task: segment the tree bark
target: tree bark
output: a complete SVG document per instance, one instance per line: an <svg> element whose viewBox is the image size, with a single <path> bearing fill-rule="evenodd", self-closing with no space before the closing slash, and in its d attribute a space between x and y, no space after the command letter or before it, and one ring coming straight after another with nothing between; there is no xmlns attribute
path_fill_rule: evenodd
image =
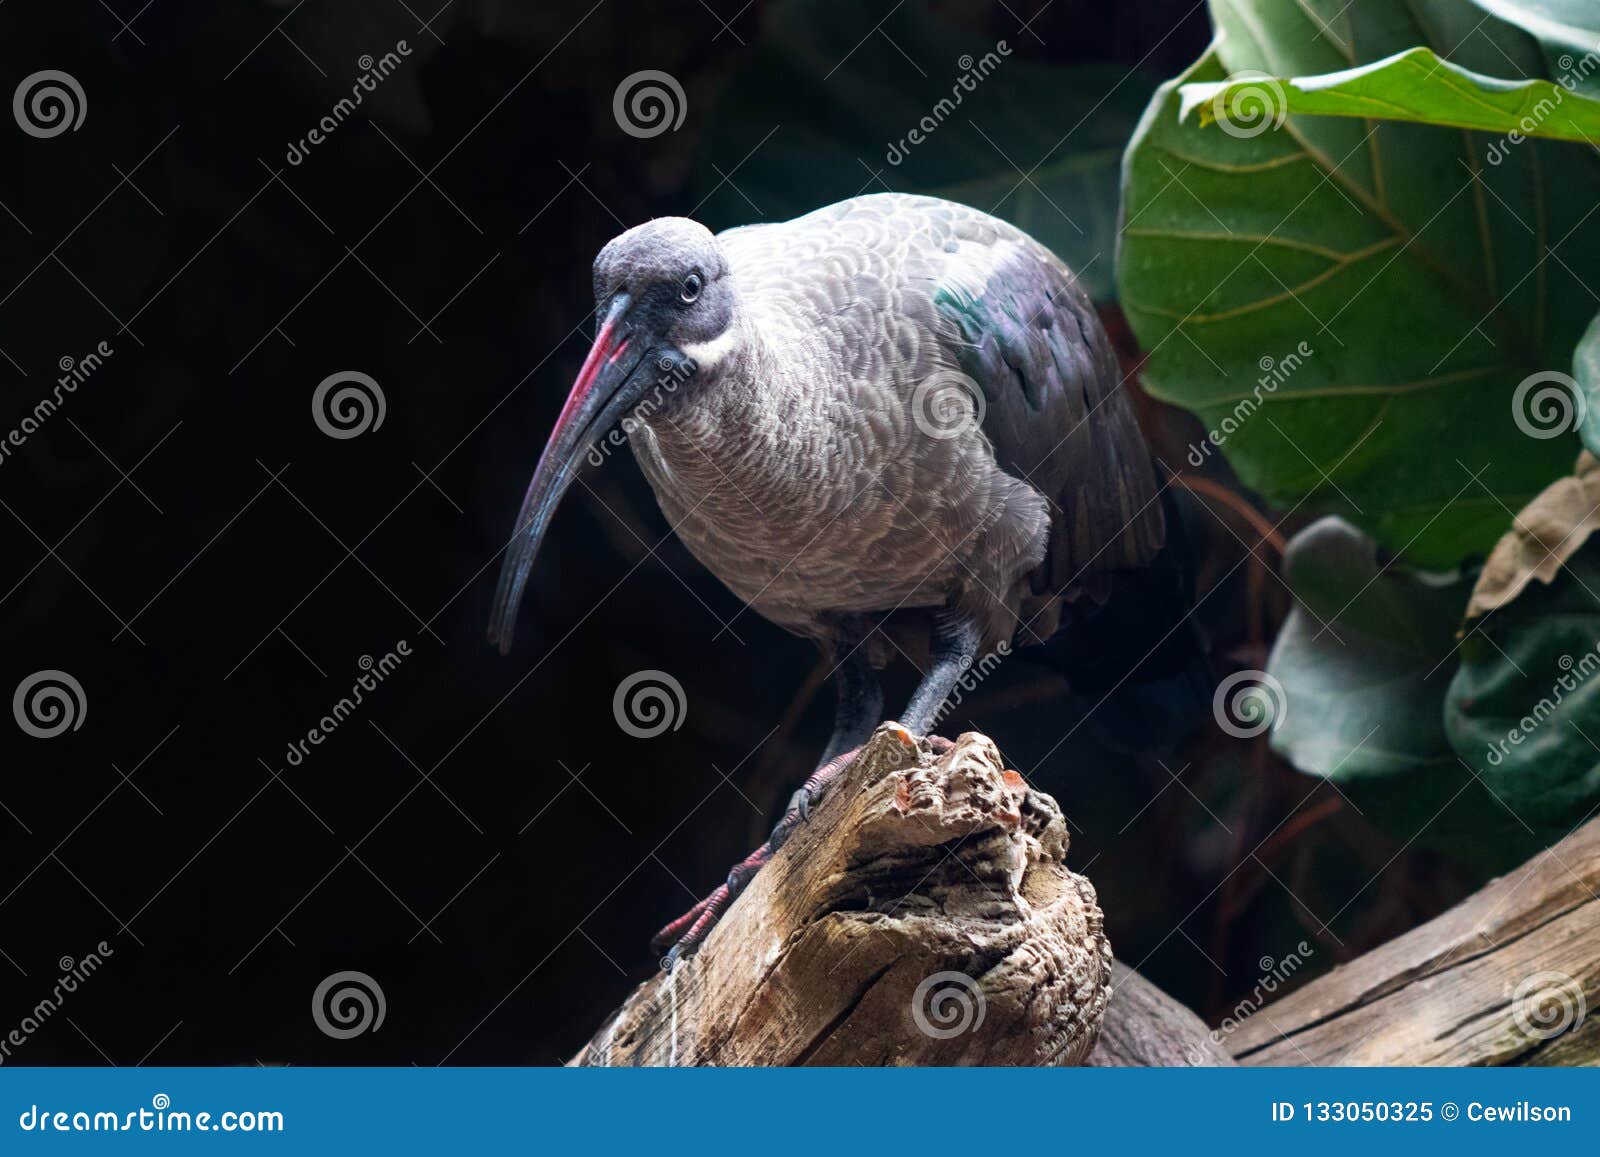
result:
<svg viewBox="0 0 1600 1157"><path fill-rule="evenodd" d="M1600 1001L1600 822L1595 820L1438 918L1323 976L1245 1020L1226 1040L1239 1062L1250 1065L1592 1065L1600 1063L1600 1015L1590 1016Z"/></svg>
<svg viewBox="0 0 1600 1157"><path fill-rule="evenodd" d="M1110 995L1111 957L1093 887L1064 866L1069 834L1057 804L1005 768L992 741L971 733L953 743L916 743L898 724L881 727L802 827L746 887L697 954L637 988L571 1063L582 1065L688 1065L1075 1064L1095 1046Z"/></svg>
<svg viewBox="0 0 1600 1157"><path fill-rule="evenodd" d="M1220 1030L1210 1030L1190 1011L1111 957L1093 887L1064 866L1069 836L1058 806L1003 766L995 746L981 735L916 743L897 725L885 724L846 770L813 815L746 888L695 957L638 987L571 1063L585 1065L801 1065L953 1064L1147 1066L1204 1065L1600 1065L1600 942L1600 819L1439 917Z"/></svg>
<svg viewBox="0 0 1600 1157"><path fill-rule="evenodd" d="M1098 1067L1225 1067L1237 1064L1220 1042L1218 1037L1196 1014L1120 961L1113 966L1111 997L1098 1042L1085 1063Z"/></svg>

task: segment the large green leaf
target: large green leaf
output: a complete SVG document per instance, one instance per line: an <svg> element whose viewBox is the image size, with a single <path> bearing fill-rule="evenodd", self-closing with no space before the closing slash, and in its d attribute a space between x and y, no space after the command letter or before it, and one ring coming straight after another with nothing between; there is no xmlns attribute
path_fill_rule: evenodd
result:
<svg viewBox="0 0 1600 1157"><path fill-rule="evenodd" d="M1480 9L1529 32L1543 44L1552 76L1594 96L1600 96L1600 5L1593 0L1472 0Z"/></svg>
<svg viewBox="0 0 1600 1157"><path fill-rule="evenodd" d="M1600 101L1575 94L1550 80L1506 80L1477 73L1441 59L1429 48L1417 47L1362 67L1310 77L1260 77L1181 86L1181 115L1186 117L1198 108L1203 125L1220 119L1252 126L1259 117L1287 114L1325 115L1396 120L1589 143L1600 142ZM1498 151L1518 143L1515 137L1490 148L1489 161L1497 164Z"/></svg>
<svg viewBox="0 0 1600 1157"><path fill-rule="evenodd" d="M1372 541L1342 519L1323 518L1295 536L1285 557L1284 573L1298 601L1280 634L1269 661L1269 671L1286 689L1284 720L1273 733L1273 747L1301 769L1345 780L1413 771L1450 753L1440 710L1453 668L1454 633L1470 587L1464 580L1430 585L1398 570L1382 573Z"/></svg>
<svg viewBox="0 0 1600 1157"><path fill-rule="evenodd" d="M1381 565L1373 542L1343 520L1326 517L1294 536L1285 558L1285 575L1298 600L1274 645L1267 671L1284 688L1284 708L1271 745L1300 770L1330 780L1367 818L1399 839L1445 850L1466 861L1490 868L1504 868L1526 857L1536 846L1452 751L1442 718L1445 698L1455 666L1455 632L1470 584L1462 577L1439 581Z"/></svg>
<svg viewBox="0 0 1600 1157"><path fill-rule="evenodd" d="M762 35L715 98L696 184L707 196L697 215L715 228L789 218L844 198L888 189L947 197L1009 220L1050 247L1069 263L1097 301L1112 297L1121 155L1155 84L1142 73L1107 67L1049 67L1022 60L1015 35L1002 54L992 34L955 28L907 5L889 11L857 0L787 0L764 13Z"/></svg>
<svg viewBox="0 0 1600 1157"><path fill-rule="evenodd" d="M1568 467L1578 448L1574 434L1531 438L1512 420L1511 396L1528 375L1565 366L1595 304L1579 276L1593 278L1600 245L1600 162L1590 150L1559 142L1525 141L1495 165L1485 163L1490 137L1451 128L1296 115L1251 137L1179 120L1179 84L1223 80L1233 69L1308 76L1376 60L1421 42L1478 71L1539 73L1543 61L1532 39L1475 11L1463 0L1302 0L1213 0L1222 37L1217 50L1157 94L1129 149L1124 175L1124 232L1118 274L1122 305L1149 355L1145 374L1151 393L1195 411L1214 430L1242 480L1278 505L1336 511L1419 565L1444 569L1489 549L1517 510Z"/></svg>
<svg viewBox="0 0 1600 1157"><path fill-rule="evenodd" d="M1543 843L1556 841L1600 807L1600 592L1600 540L1592 538L1566 564L1550 584L1530 583L1513 602L1490 614L1461 644L1461 664L1448 693L1444 719L1452 745L1532 837Z"/></svg>

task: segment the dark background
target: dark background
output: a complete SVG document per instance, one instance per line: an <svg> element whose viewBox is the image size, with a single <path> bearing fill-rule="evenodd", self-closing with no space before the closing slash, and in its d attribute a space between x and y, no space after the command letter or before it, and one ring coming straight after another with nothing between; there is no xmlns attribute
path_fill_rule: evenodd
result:
<svg viewBox="0 0 1600 1157"><path fill-rule="evenodd" d="M82 726L50 741L0 726L0 1035L51 993L60 957L80 959L104 939L115 954L7 1063L553 1063L571 1054L652 964L648 935L714 885L763 832L820 749L832 708L812 652L743 608L672 539L629 455L619 453L573 490L536 569L514 652L502 659L483 640L499 555L536 455L588 344L592 255L612 235L651 216L691 212L714 226L779 217L871 189L948 185L979 206L1064 235L1060 247L1109 300L1116 155L1152 87L1200 54L1209 34L1203 5L1175 0L936 4L453 0L282 3L11 0L0 8L0 96L41 68L70 72L88 97L81 129L40 141L0 118L0 428L11 429L52 389L59 363L108 342L114 353L0 469L0 688L45 668L69 671L86 691ZM1250 744L1208 730L1168 767L1096 749L1053 676L1017 661L984 685L945 730L980 727L1074 819L1073 860L1098 886L1117 953L1215 1022L1304 939L1315 973L1437 911L1470 883L1426 853L1400 851L1329 792ZM1260 666L1284 602L1270 539L1246 502L1214 497L1203 588L1222 666ZM980 56L1002 37L1017 55L984 84L990 105L953 116L903 168L885 167L884 148L914 123L880 93L924 111L961 71L944 44ZM611 714L614 688L643 667L670 671L687 690L684 725L652 741L623 735ZM319 980L348 968L370 973L387 998L383 1028L347 1041L320 1033L308 1009ZM683 127L645 141L622 133L611 112L614 89L641 68L670 71L688 94ZM342 369L371 374L387 399L383 426L350 441L326 437L311 420L311 391ZM413 55L300 165L285 156L376 57L406 39ZM336 733L295 767L285 751L401 639L413 652ZM1095 173L1061 207L1018 173L1065 157ZM1192 429L1140 398L1142 416L1165 459L1179 465ZM912 685L896 671L891 705Z"/></svg>

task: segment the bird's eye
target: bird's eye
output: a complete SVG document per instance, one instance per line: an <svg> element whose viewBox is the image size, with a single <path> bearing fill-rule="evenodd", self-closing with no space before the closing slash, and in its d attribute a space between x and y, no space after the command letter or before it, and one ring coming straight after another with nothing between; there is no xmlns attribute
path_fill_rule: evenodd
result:
<svg viewBox="0 0 1600 1157"><path fill-rule="evenodd" d="M696 273L690 273L683 282L680 294L680 300L686 304L693 303L700 295L703 285L701 276Z"/></svg>

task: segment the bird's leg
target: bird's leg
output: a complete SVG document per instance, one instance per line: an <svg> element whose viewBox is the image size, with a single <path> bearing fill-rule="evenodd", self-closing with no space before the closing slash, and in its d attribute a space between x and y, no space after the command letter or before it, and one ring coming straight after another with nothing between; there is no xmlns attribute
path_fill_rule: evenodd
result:
<svg viewBox="0 0 1600 1157"><path fill-rule="evenodd" d="M664 927L652 938L651 945L657 951L666 950L661 962L663 970L671 971L678 960L696 950L747 883L766 864L802 821L798 811L792 805L779 821L767 841L733 868L724 883L686 913Z"/></svg>
<svg viewBox="0 0 1600 1157"><path fill-rule="evenodd" d="M696 949L749 881L806 819L833 780L847 767L879 722L883 700L882 689L860 642L861 636L839 646L843 653L834 672L838 695L834 730L818 768L792 796L788 807L765 843L733 868L725 883L682 916L660 930L652 940L652 947L667 950L661 966L670 971L675 962Z"/></svg>
<svg viewBox="0 0 1600 1157"><path fill-rule="evenodd" d="M811 808L816 804L832 779L846 766L882 719L883 699L881 684L869 661L862 640L856 639L838 661L835 671L837 698L834 729L816 770L791 797L790 810L797 811L802 821L809 818Z"/></svg>
<svg viewBox="0 0 1600 1157"><path fill-rule="evenodd" d="M845 769L875 727L882 708L882 690L859 645L854 647L842 659L837 670L839 696L835 729L821 765L796 794L766 843L733 868L724 884L688 912L659 931L651 942L658 950L667 949L661 965L666 970L697 948L746 884L787 841L834 778ZM901 719L908 738L926 733L934 724L938 712L965 671L970 668L982 639L980 630L970 617L948 608L935 615L930 648L930 665ZM934 739L935 751L948 750L949 741Z"/></svg>
<svg viewBox="0 0 1600 1157"><path fill-rule="evenodd" d="M939 712L960 678L971 666L981 642L981 633L977 624L967 615L952 609L945 609L934 614L930 651L930 665L901 718L902 724L915 735L925 735L936 723Z"/></svg>

